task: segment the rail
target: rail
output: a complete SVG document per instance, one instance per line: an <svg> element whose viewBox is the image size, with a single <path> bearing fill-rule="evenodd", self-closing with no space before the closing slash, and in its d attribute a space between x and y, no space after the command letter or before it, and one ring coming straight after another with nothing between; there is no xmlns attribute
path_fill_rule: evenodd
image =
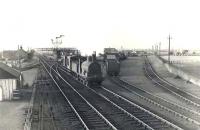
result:
<svg viewBox="0 0 200 130"><path fill-rule="evenodd" d="M79 95L79 92L74 89L71 84L70 84L59 74L60 78L68 85L69 85L71 89L72 89L85 101L92 109L96 111L98 115L102 117L107 123L109 125L110 125L113 130L117 130L117 128L113 125L111 125L113 124L109 122L100 112L87 101L80 93ZM56 72L60 73L58 71Z"/></svg>
<svg viewBox="0 0 200 130"><path fill-rule="evenodd" d="M197 107L200 108L200 104L196 102L195 103L193 99L199 100L200 103L200 99L196 97L195 96L188 93L177 88L173 85L166 81L156 74L148 60L146 56L145 60L145 63L144 68L145 72L150 79L155 83L160 86L164 88L175 95L179 97L185 101L188 102ZM155 77L156 78L157 78L157 80L162 81L160 82L156 81L156 80L155 78L150 75L151 72L152 72L152 73ZM146 68L150 67L150 70L148 69ZM186 95L187 97L187 98L185 97ZM149 71L150 71L151 71L150 73ZM166 86L167 85L169 86ZM181 93L183 94L180 94Z"/></svg>
<svg viewBox="0 0 200 130"><path fill-rule="evenodd" d="M90 130L89 129L85 123L76 110L72 104L66 96L58 84L55 80L52 75L48 70L44 64L43 62L45 61L41 62L41 63L45 69L48 73L49 75L52 79L62 94L68 103L71 107L73 111L74 111L76 115L83 125L86 130Z"/></svg>
<svg viewBox="0 0 200 130"><path fill-rule="evenodd" d="M179 104L172 103L164 99L157 96L153 95L150 93L144 90L133 85L128 83L125 81L121 79L117 78L118 81L125 83L124 85L123 83L123 85L119 83L120 87L121 86L130 92L134 93L135 94L140 97L140 98L145 100L157 106L158 107L159 107L167 112L168 112L172 113L178 117L183 118L181 119L185 119L185 121L188 121L195 124L199 126L200 124L200 122L198 121L200 118L200 114L197 112L191 110L185 107L181 106L177 105ZM173 110L160 104L151 99L154 98L152 99L157 99L160 101L158 102L167 103L169 106L169 104L178 108L185 114L185 112L189 112L189 114L188 114L190 117L184 115L180 113L181 112L177 110ZM144 93L148 95L149 96L145 96L141 94ZM128 88L127 88L127 85L132 87ZM197 119L196 116L199 116ZM134 89L135 91L131 90ZM114 82L116 83L115 80ZM191 114L193 115L190 115Z"/></svg>

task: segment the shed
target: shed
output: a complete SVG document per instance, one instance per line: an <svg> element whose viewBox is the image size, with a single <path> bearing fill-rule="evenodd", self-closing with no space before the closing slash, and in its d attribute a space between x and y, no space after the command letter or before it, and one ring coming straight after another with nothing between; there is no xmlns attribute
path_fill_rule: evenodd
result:
<svg viewBox="0 0 200 130"><path fill-rule="evenodd" d="M20 72L2 63L0 63L0 101L5 100L11 100L13 97L13 93L19 86L21 78L21 76Z"/></svg>

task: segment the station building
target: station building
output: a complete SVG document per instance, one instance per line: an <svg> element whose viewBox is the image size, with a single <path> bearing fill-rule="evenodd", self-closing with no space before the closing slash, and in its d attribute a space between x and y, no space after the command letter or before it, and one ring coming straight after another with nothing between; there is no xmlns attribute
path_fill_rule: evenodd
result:
<svg viewBox="0 0 200 130"><path fill-rule="evenodd" d="M10 67L5 64L0 62L0 101L8 100L12 100L13 99L14 91L20 86L21 78L22 80L21 76L21 73L18 71Z"/></svg>

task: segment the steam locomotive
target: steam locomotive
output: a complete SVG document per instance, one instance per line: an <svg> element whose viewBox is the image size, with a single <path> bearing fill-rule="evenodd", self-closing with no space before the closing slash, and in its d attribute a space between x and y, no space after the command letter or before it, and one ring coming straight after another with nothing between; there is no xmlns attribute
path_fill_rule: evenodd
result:
<svg viewBox="0 0 200 130"><path fill-rule="evenodd" d="M103 78L100 64L96 61L96 54L92 54L94 55L87 57L87 58L80 55L66 56L64 59L64 66L66 66L70 71L73 76L80 81L85 85L89 86L92 85L96 84L99 85L103 80Z"/></svg>

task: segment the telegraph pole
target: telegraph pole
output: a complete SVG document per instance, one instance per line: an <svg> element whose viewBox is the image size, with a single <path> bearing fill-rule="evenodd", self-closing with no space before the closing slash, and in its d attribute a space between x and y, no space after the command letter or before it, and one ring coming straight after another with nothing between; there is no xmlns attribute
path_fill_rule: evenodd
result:
<svg viewBox="0 0 200 130"><path fill-rule="evenodd" d="M154 55L156 55L156 44L154 44Z"/></svg>
<svg viewBox="0 0 200 130"><path fill-rule="evenodd" d="M20 54L20 49L21 51L20 46L19 44L18 47L18 51L17 49L18 57L18 62L20 74L19 81L20 79L20 87L21 89L23 84L22 81L22 77L21 64L20 57L21 59Z"/></svg>
<svg viewBox="0 0 200 130"><path fill-rule="evenodd" d="M168 62L170 65L170 41L172 38L170 35L170 33L168 38L169 42L168 53Z"/></svg>
<svg viewBox="0 0 200 130"><path fill-rule="evenodd" d="M158 56L159 54L159 45L156 45L156 49L157 47L156 52Z"/></svg>
<svg viewBox="0 0 200 130"><path fill-rule="evenodd" d="M159 42L159 57L161 53L161 42Z"/></svg>
<svg viewBox="0 0 200 130"><path fill-rule="evenodd" d="M155 54L158 55L158 46L159 45L155 44Z"/></svg>

